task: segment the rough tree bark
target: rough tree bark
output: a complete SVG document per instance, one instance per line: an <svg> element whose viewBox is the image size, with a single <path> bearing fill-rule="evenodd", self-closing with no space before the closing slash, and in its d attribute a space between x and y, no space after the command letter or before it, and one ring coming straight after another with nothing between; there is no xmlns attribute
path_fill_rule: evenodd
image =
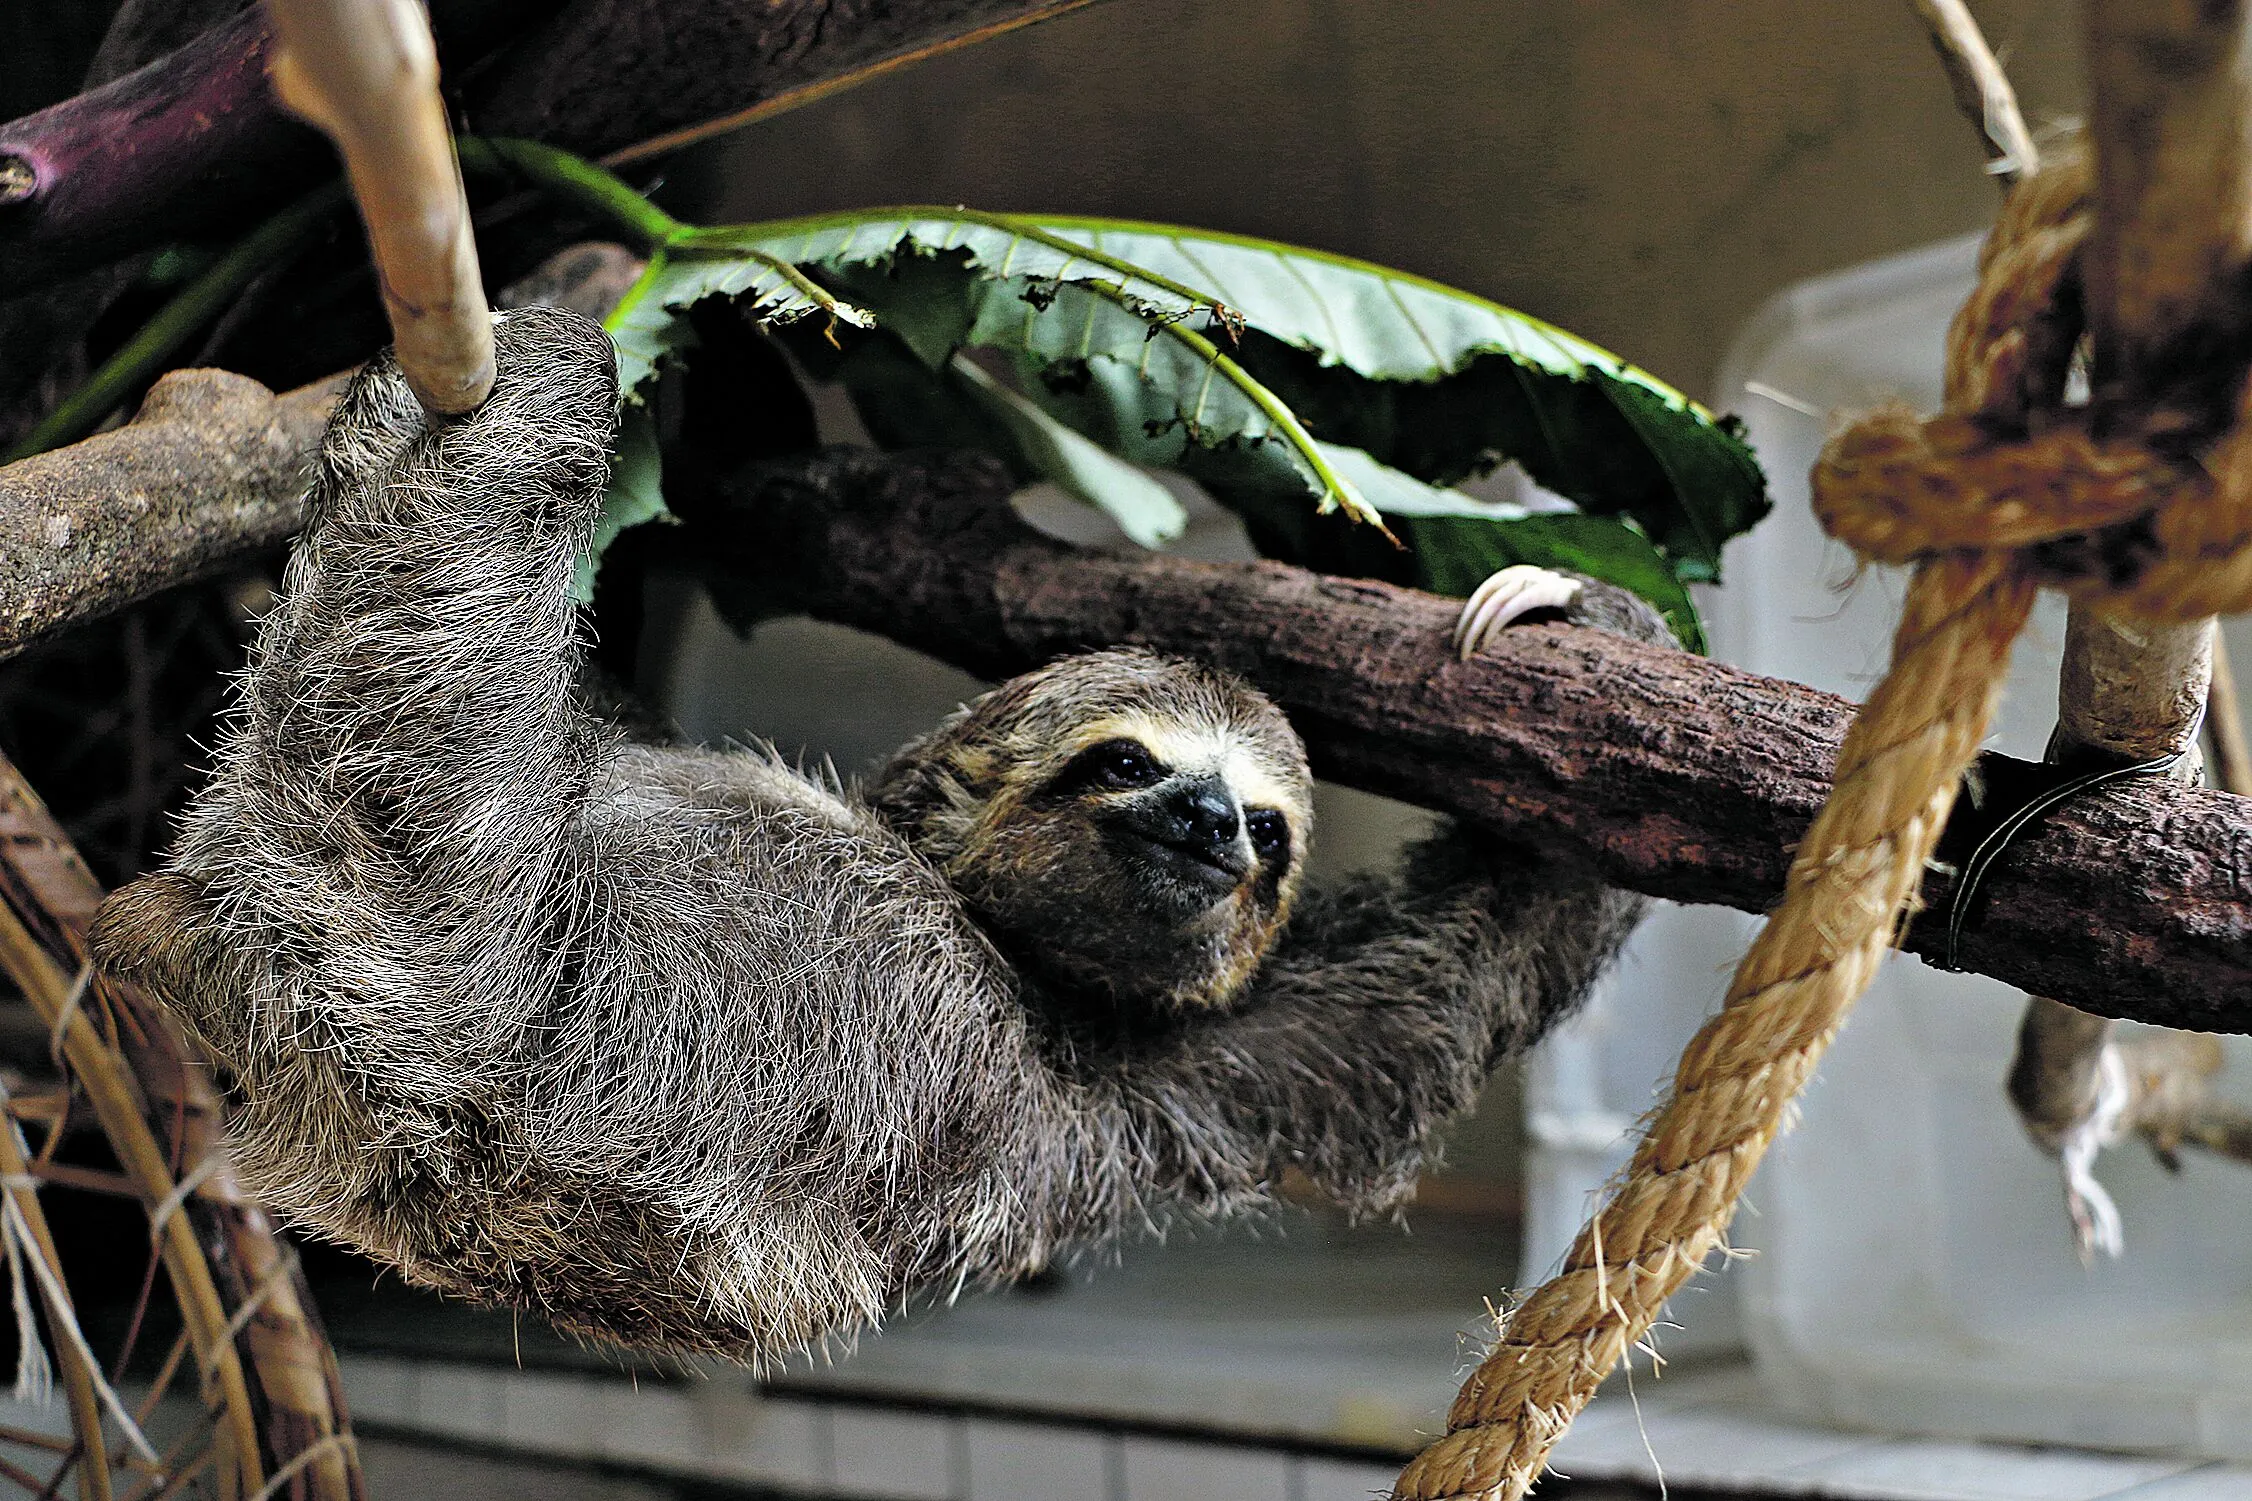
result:
<svg viewBox="0 0 2252 1501"><path fill-rule="evenodd" d="M85 442L0 469L0 655L7 655L70 626L123 607L163 588L207 574L286 539L298 527L309 464L340 382L323 383L277 398L256 382L227 372L196 369L160 379L133 422Z"/></svg>
<svg viewBox="0 0 2252 1501"><path fill-rule="evenodd" d="M1292 712L1325 776L1466 817L1500 832L1583 856L1618 884L1656 895L1761 910L1778 895L1789 856L1821 801L1852 705L1827 693L1597 634L1542 627L1514 630L1473 664L1447 664L1443 642L1457 605L1413 591L1270 564L1224 565L1083 552L1039 537L1001 504L1010 482L998 467L969 455L917 460L843 452L768 471L725 509L691 518L692 552L721 573L786 591L794 607L892 636L992 678L1071 649L1132 641L1218 662L1256 680ZM2202 1030L2252 1031L2252 801L2194 788L2137 785L2068 805L2021 838L1988 880L1957 957L1962 966L2101 1013ZM294 530L304 473L333 385L273 397L238 376L182 371L162 384L152 410L125 429L0 470L0 535L23 539L0 567L0 655L149 593L268 552ZM2036 775L2026 764L1990 756L1984 774L2001 791ZM1912 952L1944 954L1945 925L1927 919L1906 936ZM1946 910L1949 877L1926 883L1933 910Z"/></svg>
<svg viewBox="0 0 2252 1501"><path fill-rule="evenodd" d="M1807 687L1588 632L1518 629L1473 664L1446 665L1442 641L1457 605L1413 591L1268 564L1226 566L1082 552L1037 536L1001 504L1010 482L997 467L968 455L921 461L842 452L770 471L725 510L691 518L692 551L714 569L788 590L795 607L894 637L993 678L1074 649L1130 641L1219 662L1259 682L1292 712L1325 776L1466 817L1506 834L1581 854L1622 886L1677 899L1761 910L1778 895L1789 856L1821 801L1851 704ZM2023 837L1989 878L1957 956L1962 966L2101 1013L2202 1030L2252 1031L2252 801L2194 788L2135 786L2068 805ZM21 540L0 562L0 656L149 593L269 552L296 528L299 491L334 383L273 397L240 376L182 371L161 383L143 417L119 431L0 470L0 534ZM1985 775L2001 791L2036 775L2026 764L1990 756ZM1927 919L1906 936L1912 952L1944 954L1944 925ZM1952 888L1937 872L1926 898L1944 912Z"/></svg>
<svg viewBox="0 0 2252 1501"><path fill-rule="evenodd" d="M870 75L1074 9L1093 0L761 0L581 0L554 13L521 0L443 0L432 9L449 80L458 81L462 117L478 132L538 137L589 155L646 155L780 111ZM0 127L0 283L16 295L72 270L226 226L246 226L301 191L331 160L319 135L280 110L266 85L272 35L262 9L253 9L179 51L112 83Z"/></svg>

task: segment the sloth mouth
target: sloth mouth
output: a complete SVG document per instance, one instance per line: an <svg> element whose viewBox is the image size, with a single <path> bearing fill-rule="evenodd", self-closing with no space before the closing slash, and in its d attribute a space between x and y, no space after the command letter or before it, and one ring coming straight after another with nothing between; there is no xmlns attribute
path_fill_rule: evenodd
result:
<svg viewBox="0 0 2252 1501"><path fill-rule="evenodd" d="M1123 831L1141 865L1163 885L1194 894L1209 903L1238 890L1250 872L1250 862L1233 845L1219 848L1173 841L1134 831Z"/></svg>

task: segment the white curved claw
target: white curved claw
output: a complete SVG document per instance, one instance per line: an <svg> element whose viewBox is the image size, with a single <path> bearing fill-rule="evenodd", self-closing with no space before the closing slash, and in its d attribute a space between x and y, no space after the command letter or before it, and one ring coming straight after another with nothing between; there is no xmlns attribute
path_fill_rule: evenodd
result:
<svg viewBox="0 0 2252 1501"><path fill-rule="evenodd" d="M1535 609L1559 609L1569 606L1581 592L1583 582L1535 565L1514 565L1497 571L1481 583L1466 602L1456 624L1453 640L1462 660L1468 661L1495 633Z"/></svg>

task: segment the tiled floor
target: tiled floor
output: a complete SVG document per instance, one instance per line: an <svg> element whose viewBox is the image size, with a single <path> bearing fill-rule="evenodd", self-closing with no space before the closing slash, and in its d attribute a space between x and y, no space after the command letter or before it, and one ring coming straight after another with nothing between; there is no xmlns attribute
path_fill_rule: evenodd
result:
<svg viewBox="0 0 2252 1501"><path fill-rule="evenodd" d="M739 1379L668 1383L582 1375L559 1376L368 1357L347 1357L342 1364L356 1421L379 1434L496 1445L553 1461L592 1461L811 1495L906 1501L1365 1501L1388 1490L1398 1465L1044 1423L761 1396ZM486 1494L473 1474L448 1482L441 1460L413 1461L395 1451L385 1462L424 1477L405 1490L372 1489L378 1500L411 1495L415 1501L466 1501Z"/></svg>
<svg viewBox="0 0 2252 1501"><path fill-rule="evenodd" d="M523 1348L549 1370L516 1370L511 1326L402 1316L398 1304L336 1319L354 1413L377 1432L503 1446L554 1460L587 1460L805 1495L932 1501L1364 1501L1387 1490L1401 1458L1438 1426L1465 1354L1466 1320L1494 1260L1489 1246L1355 1234L1303 1255L1331 1230L1304 1224L1282 1240L1233 1236L1141 1253L1046 1295L1001 1294L905 1319L852 1355L793 1368L765 1392L731 1369L700 1379L632 1378L552 1341ZM1559 1446L1554 1468L1575 1480L1745 1495L1818 1496L1833 1501L2252 1501L2252 1469L2164 1458L1901 1438L1826 1429L1773 1413L1745 1368L1680 1365L1662 1379L1607 1389ZM397 1495L440 1501L483 1494L418 1483ZM351 1353L353 1328L389 1343Z"/></svg>
<svg viewBox="0 0 2252 1501"><path fill-rule="evenodd" d="M382 1431L509 1445L557 1459L595 1460L805 1493L905 1501L1364 1501L1387 1490L1397 1464L1063 1424L856 1405L848 1399L760 1396L738 1379L632 1385L620 1378L435 1367L405 1361L350 1357L344 1368L359 1420ZM1775 1417L1763 1407L1748 1372L1725 1367L1604 1394L1559 1445L1553 1468L1573 1480L1634 1482L1757 1495L1822 1497L1834 1501L2245 1501L2252 1496L2252 1468L2182 1460L1842 1433ZM417 1501L451 1501L456 1492L416 1486Z"/></svg>

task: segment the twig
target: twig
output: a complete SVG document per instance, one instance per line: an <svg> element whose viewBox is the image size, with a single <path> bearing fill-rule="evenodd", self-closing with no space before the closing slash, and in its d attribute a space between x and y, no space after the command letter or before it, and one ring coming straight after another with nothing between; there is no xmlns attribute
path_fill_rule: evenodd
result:
<svg viewBox="0 0 2252 1501"><path fill-rule="evenodd" d="M28 1494L36 1494L47 1485L35 1475L10 1460L0 1459L0 1479L6 1479Z"/></svg>
<svg viewBox="0 0 2252 1501"><path fill-rule="evenodd" d="M1945 68L1959 109L1980 129L1991 170L2006 185L2039 170L2039 153L2024 120L2015 92L1963 0L1910 0Z"/></svg>
<svg viewBox="0 0 2252 1501"><path fill-rule="evenodd" d="M402 369L418 398L433 415L457 415L475 408L490 390L494 371L491 317L482 286L466 198L439 94L436 52L426 16L418 0L267 0L279 43L271 75L283 104L326 131L338 143L367 230Z"/></svg>

